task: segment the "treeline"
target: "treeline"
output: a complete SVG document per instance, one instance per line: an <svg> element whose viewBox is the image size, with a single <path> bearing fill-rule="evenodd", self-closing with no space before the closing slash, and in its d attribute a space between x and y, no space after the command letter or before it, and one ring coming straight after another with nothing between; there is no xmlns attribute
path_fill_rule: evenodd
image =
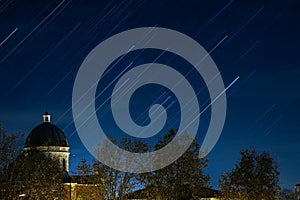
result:
<svg viewBox="0 0 300 200"><path fill-rule="evenodd" d="M83 159L79 162L72 177L77 177L77 181L84 183L95 184L101 185L99 193L103 195L105 199L125 199L139 195L151 199L155 198L166 199L198 199L209 196L216 196L220 199L245 199L250 200L259 199L270 200L279 199L279 178L278 163L271 157L269 151L257 152L254 147L240 151L240 157L231 171L223 174L219 181L219 191L210 189L210 177L203 172L208 166L208 159L198 157L200 145L197 141L194 141L187 151L177 160L170 165L162 169L148 173L138 174L118 171L108 167L96 160L90 163ZM66 173L61 170L58 162L54 160L49 156L36 151L28 152L22 152L19 148L18 140L20 136L17 134L8 134L1 127L0 142L0 189L1 187L0 199L12 199L16 192L22 194L26 194L25 199L48 199L63 198L65 193L63 183L70 179ZM148 144L128 138L124 138L116 142L121 148L129 150L133 152L146 152L153 148ZM159 149L168 144L176 134L176 130L172 130L162 137L156 145L154 145L154 150ZM88 191L82 194L82 199L90 199L92 194ZM105 153L105 149L102 148L94 150L99 153Z"/></svg>

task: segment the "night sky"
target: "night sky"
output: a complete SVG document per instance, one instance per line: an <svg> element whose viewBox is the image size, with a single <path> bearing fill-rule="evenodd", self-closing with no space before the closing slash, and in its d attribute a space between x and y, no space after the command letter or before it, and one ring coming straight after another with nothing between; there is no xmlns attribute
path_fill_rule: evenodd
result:
<svg viewBox="0 0 300 200"><path fill-rule="evenodd" d="M72 109L72 93L74 81L80 65L92 49L107 38L125 30L141 27L164 27L184 33L198 42L209 52L221 73L225 86L230 85L238 76L239 78L227 91L227 116L222 134L217 144L208 156L210 166L206 171L211 177L212 186L217 189L217 182L221 174L233 168L238 158L240 149L254 146L260 151L265 150L270 151L273 158L280 163L280 186L290 188L300 182L300 123L298 113L300 113L300 71L299 50L300 22L300 1L206 1L160 0L103 1L81 0L46 1L32 0L28 1L2 0L0 4L0 89L1 93L0 104L0 122L7 131L27 134L37 125L42 122L42 115L46 110L52 114L52 121L66 133L71 149L71 171L74 171L76 165L81 158L92 159L85 149L78 136L73 122ZM174 95L165 88L155 85L143 86L134 93L130 106L133 120L142 126L150 122L144 111L155 101L165 106L168 111L168 120L162 132L157 137L173 127L177 128L180 117L179 106ZM97 90L98 95L129 63L134 62L130 68L146 63L153 62L162 63L173 67L181 73L186 74L192 67L184 60L171 53L163 53L158 50L139 51L127 55L111 69L105 79L101 80ZM125 136L113 121L108 103L103 103L110 95L113 87L109 87L96 101L98 119L111 138ZM204 108L209 102L207 90L198 73L191 73L187 78L196 91L202 91L198 96L200 108ZM197 136L200 143L203 138L209 121L209 110L201 116L200 126ZM149 142L156 141L154 136Z"/></svg>

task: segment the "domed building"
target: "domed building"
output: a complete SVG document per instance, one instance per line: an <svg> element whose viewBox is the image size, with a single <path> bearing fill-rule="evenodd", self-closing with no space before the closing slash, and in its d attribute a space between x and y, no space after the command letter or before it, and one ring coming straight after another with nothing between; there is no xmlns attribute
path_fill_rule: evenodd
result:
<svg viewBox="0 0 300 200"><path fill-rule="evenodd" d="M32 130L27 137L24 147L24 151L34 150L38 150L47 154L50 154L54 159L58 160L61 166L64 171L69 172L69 152L70 148L66 137L62 130L50 122L51 117L49 113L45 112L43 116L43 122L34 128ZM64 178L63 183L65 190L65 194L64 200L86 199L84 197L88 196L92 200L99 200L103 199L102 189L102 185L88 182L87 177L81 176L68 176Z"/></svg>
<svg viewBox="0 0 300 200"><path fill-rule="evenodd" d="M67 139L62 130L50 122L51 117L49 113L45 112L43 116L43 123L40 124L33 129L29 134L26 140L24 148L25 151L34 149L47 153L49 153L53 158L58 160L63 170L68 172L69 170L69 147Z"/></svg>

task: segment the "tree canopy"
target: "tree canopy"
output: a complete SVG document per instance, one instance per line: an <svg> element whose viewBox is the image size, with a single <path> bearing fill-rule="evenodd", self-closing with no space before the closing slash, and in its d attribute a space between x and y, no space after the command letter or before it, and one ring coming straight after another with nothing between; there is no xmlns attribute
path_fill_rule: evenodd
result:
<svg viewBox="0 0 300 200"><path fill-rule="evenodd" d="M123 199L125 195L135 190L137 186L141 183L140 181L141 179L139 174L124 172L113 169L107 166L99 161L95 160L91 163L89 163L84 159L82 159L76 168L77 170L77 175L81 176L84 180L83 181L102 185L98 189L98 193L103 195L105 200L106 199L110 200L120 198L118 199ZM124 137L118 141L113 141L114 143L122 148L132 152L144 152L148 150L148 145L144 143L137 140L132 139L128 137ZM101 154L112 155L108 150L110 148L106 148L106 143L98 146L95 150L95 154ZM122 164L126 164L126 162L122 162L112 157L107 156L112 160L110 161Z"/></svg>
<svg viewBox="0 0 300 200"><path fill-rule="evenodd" d="M196 198L203 195L207 190L203 188L210 188L210 177L204 174L203 170L208 167L208 160L206 159L199 158L199 151L200 145L198 142L194 141L189 148L181 157L171 164L162 169L152 172L145 174L147 177L146 187L150 187L155 186L159 190L155 190L157 194L153 192L155 196L160 196L164 199L175 199ZM172 129L155 145L155 149L159 149L166 145L174 138L176 134L176 130ZM178 148L181 148L181 144L178 144Z"/></svg>
<svg viewBox="0 0 300 200"><path fill-rule="evenodd" d="M5 199L8 192L13 191L13 186L10 179L11 175L11 167L13 163L17 157L20 153L21 152L18 146L18 142L19 134L13 133L7 133L0 124L0 190L0 199Z"/></svg>
<svg viewBox="0 0 300 200"><path fill-rule="evenodd" d="M224 173L219 181L219 185L223 192L225 199L243 199L249 200L260 199L271 200L278 199L279 189L280 191L279 182L279 176L278 165L271 156L269 152L263 151L262 153L258 153L253 147L249 149L241 150L240 153L240 158L235 167L231 172Z"/></svg>
<svg viewBox="0 0 300 200"><path fill-rule="evenodd" d="M37 150L33 150L22 152L21 151L19 142L21 138L21 134L8 133L0 127L0 190L1 188L0 199L12 199L21 194L25 195L25 199L49 199L62 198L65 192L63 184L63 180L68 175L61 169L58 161L53 159L50 155Z"/></svg>
<svg viewBox="0 0 300 200"><path fill-rule="evenodd" d="M77 174L86 176L95 183L101 183L103 188L104 198L107 199L123 199L137 190L144 188L146 193L149 192L149 198L154 197L161 197L164 199L182 199L190 197L195 198L205 194L202 194L209 191L203 188L210 188L209 176L204 174L203 170L207 167L208 159L202 159L198 157L200 144L195 141L185 153L176 161L170 165L162 169L153 172L138 174L119 171L111 168L98 161L88 164L84 158L77 167ZM151 150L150 144L147 144L127 137L115 142L118 146L129 151L142 153ZM166 145L173 139L176 134L176 130L171 130L161 138L158 143L153 146L152 149L155 150L159 149ZM104 143L94 151L98 154L104 153L110 155ZM123 164L127 163L121 162L111 157L111 161ZM178 148L181 148L180 144L178 144Z"/></svg>
<svg viewBox="0 0 300 200"><path fill-rule="evenodd" d="M54 199L58 198L60 199L64 197L65 193L63 182L66 177L67 177L67 173L61 169L58 161L52 158L49 154L35 150L30 150L22 153L16 160L11 167L11 171L9 179L15 190L26 195L26 199Z"/></svg>
<svg viewBox="0 0 300 200"><path fill-rule="evenodd" d="M279 194L279 200L295 200L296 196L295 192L293 190L287 189L282 189Z"/></svg>

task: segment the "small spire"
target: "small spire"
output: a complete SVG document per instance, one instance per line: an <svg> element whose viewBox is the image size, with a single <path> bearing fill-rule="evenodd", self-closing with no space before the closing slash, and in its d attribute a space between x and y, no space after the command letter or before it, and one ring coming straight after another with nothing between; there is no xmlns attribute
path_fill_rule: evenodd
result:
<svg viewBox="0 0 300 200"><path fill-rule="evenodd" d="M50 119L51 115L47 112L46 111L43 115L43 122L45 123L46 122L50 123Z"/></svg>

